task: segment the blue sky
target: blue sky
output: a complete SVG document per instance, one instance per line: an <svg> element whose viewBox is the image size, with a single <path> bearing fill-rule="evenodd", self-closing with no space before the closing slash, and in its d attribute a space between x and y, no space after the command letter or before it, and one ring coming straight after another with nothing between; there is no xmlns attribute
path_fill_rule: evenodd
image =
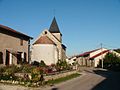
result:
<svg viewBox="0 0 120 90"><path fill-rule="evenodd" d="M82 53L82 52L98 48L100 47L100 43L103 43L103 46L107 48L119 48L120 46L120 18L120 0L0 0L0 24L2 24L6 26L8 26L16 30L24 33L36 38L44 29L49 28L50 25L54 16L55 15L59 26L60 30L63 35L63 42L67 47L67 55L72 55ZM54 15L54 8L55 9L55 13Z"/></svg>

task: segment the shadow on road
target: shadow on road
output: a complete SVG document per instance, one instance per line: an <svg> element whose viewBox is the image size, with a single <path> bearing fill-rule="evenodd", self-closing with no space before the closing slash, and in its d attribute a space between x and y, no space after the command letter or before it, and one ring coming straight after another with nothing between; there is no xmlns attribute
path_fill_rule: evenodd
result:
<svg viewBox="0 0 120 90"><path fill-rule="evenodd" d="M106 79L94 87L92 90L120 90L120 72L107 71L103 70L93 70L93 72L97 74L106 78Z"/></svg>
<svg viewBox="0 0 120 90"><path fill-rule="evenodd" d="M50 90L58 90L58 88L53 88Z"/></svg>

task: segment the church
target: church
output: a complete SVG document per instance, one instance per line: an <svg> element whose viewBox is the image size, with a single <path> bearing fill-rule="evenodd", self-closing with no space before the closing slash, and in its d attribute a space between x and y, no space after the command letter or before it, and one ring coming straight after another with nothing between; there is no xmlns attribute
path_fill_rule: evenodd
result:
<svg viewBox="0 0 120 90"><path fill-rule="evenodd" d="M46 29L43 31L42 32L38 38L33 42L32 47L31 58L31 62L35 61L40 62L42 60L44 61L46 65L50 65L55 64L59 61L57 60L66 60L67 56L66 55L66 47L63 43L62 45L62 34L59 29L58 25L56 21L56 18L54 17L49 29Z"/></svg>

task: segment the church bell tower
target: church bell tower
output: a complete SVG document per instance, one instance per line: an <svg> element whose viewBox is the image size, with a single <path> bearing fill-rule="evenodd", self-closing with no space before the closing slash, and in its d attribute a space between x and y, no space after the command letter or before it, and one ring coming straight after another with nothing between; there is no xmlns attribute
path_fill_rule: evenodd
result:
<svg viewBox="0 0 120 90"><path fill-rule="evenodd" d="M54 17L49 29L50 32L61 42L62 42L62 35L60 31L57 23L55 17Z"/></svg>

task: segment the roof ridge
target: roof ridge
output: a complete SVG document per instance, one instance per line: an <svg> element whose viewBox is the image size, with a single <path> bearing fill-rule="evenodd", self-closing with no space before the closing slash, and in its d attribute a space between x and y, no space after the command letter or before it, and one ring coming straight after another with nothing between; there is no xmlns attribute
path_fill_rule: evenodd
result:
<svg viewBox="0 0 120 90"><path fill-rule="evenodd" d="M0 28L2 28L11 32L12 32L22 35L26 36L32 39L33 39L33 38L25 34L15 30L7 26L1 25L0 23Z"/></svg>
<svg viewBox="0 0 120 90"><path fill-rule="evenodd" d="M105 50L101 52L100 52L97 54L89 58L94 58L99 56L109 51L110 50Z"/></svg>

